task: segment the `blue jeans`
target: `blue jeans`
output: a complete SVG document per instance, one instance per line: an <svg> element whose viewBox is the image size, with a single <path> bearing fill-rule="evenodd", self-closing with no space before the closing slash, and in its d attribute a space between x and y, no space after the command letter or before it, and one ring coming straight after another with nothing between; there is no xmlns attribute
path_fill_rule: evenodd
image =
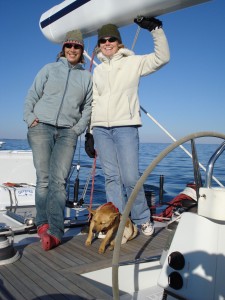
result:
<svg viewBox="0 0 225 300"><path fill-rule="evenodd" d="M66 128L57 128L51 125L40 123L36 126L28 129L28 141L33 153L33 160L36 171L37 178L35 195L36 211L37 211L36 218L36 225L39 226L48 223L49 225L49 233L61 240L64 233L64 210L67 197L66 192L66 183L70 170L75 150L76 149L77 137L76 133L72 129Z"/></svg>
<svg viewBox="0 0 225 300"><path fill-rule="evenodd" d="M139 170L139 137L138 128L135 126L124 126L122 127L114 127L110 128L102 127L93 127L93 133L97 154L100 160L101 165L105 178L105 182L107 202L112 202L119 210L122 213L126 204L127 199L125 198L124 189L125 187L126 194L128 199L140 177ZM143 187L139 192L131 210L131 220L138 225L142 224L150 220L150 213L145 196Z"/></svg>

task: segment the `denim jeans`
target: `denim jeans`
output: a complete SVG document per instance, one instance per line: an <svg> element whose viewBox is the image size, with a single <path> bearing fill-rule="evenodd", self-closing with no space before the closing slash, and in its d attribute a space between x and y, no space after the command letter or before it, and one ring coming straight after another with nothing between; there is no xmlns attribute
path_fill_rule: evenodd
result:
<svg viewBox="0 0 225 300"><path fill-rule="evenodd" d="M132 192L136 183L140 177L139 170L139 137L138 128L135 126L125 126L121 127L114 127L110 128L102 127L93 127L93 133L97 154L100 160L101 165L105 178L105 182L107 202L112 202L119 210L122 213L125 207L127 199L124 196L124 187L128 199ZM131 220L138 225L142 224L150 220L150 213L145 196L144 189L141 188L133 205L131 212Z"/></svg>
<svg viewBox="0 0 225 300"><path fill-rule="evenodd" d="M66 192L66 183L70 170L77 142L77 135L72 129L66 128L57 128L54 126L40 123L36 126L28 129L28 141L33 153L33 160L36 171L37 178L35 195L36 211L37 211L36 218L36 225L39 226L48 223L49 225L49 233L61 240L64 233L64 210L67 197Z"/></svg>

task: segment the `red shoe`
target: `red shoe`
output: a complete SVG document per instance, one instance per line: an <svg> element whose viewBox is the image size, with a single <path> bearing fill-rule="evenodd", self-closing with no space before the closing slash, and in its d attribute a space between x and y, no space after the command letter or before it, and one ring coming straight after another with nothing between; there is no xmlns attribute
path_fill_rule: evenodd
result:
<svg viewBox="0 0 225 300"><path fill-rule="evenodd" d="M42 237L42 235L46 233L49 227L49 224L43 224L39 226L38 225L37 232L40 238Z"/></svg>
<svg viewBox="0 0 225 300"><path fill-rule="evenodd" d="M56 247L60 244L60 240L57 238L51 235L46 232L46 233L43 234L41 238L42 246L42 248L46 251L47 251Z"/></svg>

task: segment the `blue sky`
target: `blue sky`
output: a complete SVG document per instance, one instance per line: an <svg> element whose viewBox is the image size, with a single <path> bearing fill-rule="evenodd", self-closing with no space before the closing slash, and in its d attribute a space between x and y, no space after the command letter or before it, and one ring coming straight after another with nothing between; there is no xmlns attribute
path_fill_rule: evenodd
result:
<svg viewBox="0 0 225 300"><path fill-rule="evenodd" d="M154 74L141 79L139 94L141 104L176 140L192 132L205 131L214 131L225 133L225 21L225 0L215 0L158 17L163 21L163 26L169 42L171 57L170 63ZM23 105L26 94L37 72L47 63L54 61L61 47L47 40L39 29L39 19L42 14L53 6L63 2L58 0L0 0L1 45L0 52L1 65L0 72L1 77L0 101L1 105L0 114L0 139L7 138L26 138L27 127L23 120ZM170 142L171 140L155 123L142 113L143 126L140 130L140 138L142 142ZM141 30L134 50L136 54L145 54L153 50L152 38L149 32ZM136 23L121 28L122 39L126 47L131 48L137 28ZM85 40L86 50L91 54L96 42L96 36ZM85 67L89 68L88 62Z"/></svg>

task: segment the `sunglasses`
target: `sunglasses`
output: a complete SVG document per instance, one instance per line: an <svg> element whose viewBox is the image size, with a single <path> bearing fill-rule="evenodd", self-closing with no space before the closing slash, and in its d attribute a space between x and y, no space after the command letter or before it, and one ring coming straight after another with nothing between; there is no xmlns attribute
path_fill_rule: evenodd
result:
<svg viewBox="0 0 225 300"><path fill-rule="evenodd" d="M115 37L111 37L107 38L102 38L98 40L98 44L105 44L107 41L111 43L118 41L119 40Z"/></svg>
<svg viewBox="0 0 225 300"><path fill-rule="evenodd" d="M68 43L64 44L64 46L70 49L73 47L75 49L82 49L82 46L78 44L72 43Z"/></svg>

